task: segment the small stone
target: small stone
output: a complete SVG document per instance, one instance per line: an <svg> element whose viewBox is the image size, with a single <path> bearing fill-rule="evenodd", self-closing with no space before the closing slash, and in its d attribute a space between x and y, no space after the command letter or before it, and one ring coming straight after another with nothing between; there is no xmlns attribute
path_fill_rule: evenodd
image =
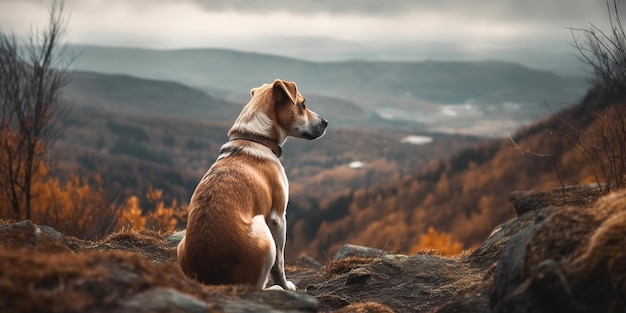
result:
<svg viewBox="0 0 626 313"><path fill-rule="evenodd" d="M172 247L177 246L184 237L186 233L186 230L182 230L173 233L166 237L166 245L170 247Z"/></svg>
<svg viewBox="0 0 626 313"><path fill-rule="evenodd" d="M46 226L38 226L30 220L25 220L11 224L0 226L0 245L12 248L21 248L26 247L37 251L46 252L70 252L67 242L62 234L50 227Z"/></svg>
<svg viewBox="0 0 626 313"><path fill-rule="evenodd" d="M369 269L362 267L358 267L353 269L347 274L346 285L354 284L363 283L369 279L372 275L373 274Z"/></svg>
<svg viewBox="0 0 626 313"><path fill-rule="evenodd" d="M254 292L244 298L252 303L262 304L273 308L272 312L280 311L295 312L317 312L318 308L318 300L314 297L310 295L293 291L273 290L268 290L264 291ZM252 311L245 311L248 312L258 312L262 310L254 310Z"/></svg>

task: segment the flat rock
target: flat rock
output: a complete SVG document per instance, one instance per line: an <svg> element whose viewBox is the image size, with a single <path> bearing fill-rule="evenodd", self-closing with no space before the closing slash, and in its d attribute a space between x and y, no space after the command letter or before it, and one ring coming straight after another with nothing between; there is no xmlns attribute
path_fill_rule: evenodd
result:
<svg viewBox="0 0 626 313"><path fill-rule="evenodd" d="M514 191L509 194L509 200L513 205L517 215L519 217L528 212L541 210L550 206L557 206L561 207L567 205L586 205L592 202L600 196L606 190L607 186L603 184L592 184L586 185L577 185L565 186L560 188L546 189L537 189L526 191Z"/></svg>
<svg viewBox="0 0 626 313"><path fill-rule="evenodd" d="M207 303L189 295L181 292L174 289L161 287L156 287L135 295L129 298L121 300L116 307L107 308L101 312L130 313L144 313L159 312L182 313L207 313L210 307ZM98 308L90 313L99 313Z"/></svg>
<svg viewBox="0 0 626 313"><path fill-rule="evenodd" d="M378 249L362 246L350 244L344 244L335 255L332 260L340 260L345 259L349 257L353 257L370 258L380 257L387 254L389 254L392 252L385 251Z"/></svg>

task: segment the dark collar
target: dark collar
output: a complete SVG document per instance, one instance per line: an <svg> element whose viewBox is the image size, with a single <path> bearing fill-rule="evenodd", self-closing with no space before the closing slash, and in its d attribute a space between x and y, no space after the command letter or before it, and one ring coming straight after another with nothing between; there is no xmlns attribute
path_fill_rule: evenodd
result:
<svg viewBox="0 0 626 313"><path fill-rule="evenodd" d="M240 140L246 140L258 143L270 148L277 158L280 158L282 154L282 148L274 141L266 137L258 135L250 134L238 133L234 133L230 136L229 141Z"/></svg>

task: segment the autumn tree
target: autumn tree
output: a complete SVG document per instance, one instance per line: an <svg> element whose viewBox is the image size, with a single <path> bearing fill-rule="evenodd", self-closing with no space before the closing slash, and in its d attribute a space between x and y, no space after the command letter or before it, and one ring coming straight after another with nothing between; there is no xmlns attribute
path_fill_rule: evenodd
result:
<svg viewBox="0 0 626 313"><path fill-rule="evenodd" d="M71 60L63 43L65 31L65 21L63 15L63 3L54 2L49 12L49 23L46 30L34 30L22 44L14 36L0 33L0 195L8 204L14 218L31 218L33 190L33 184L38 178L40 164L49 162L50 149L55 140L59 126L57 122L63 109L62 89L67 83L66 69Z"/></svg>
<svg viewBox="0 0 626 313"><path fill-rule="evenodd" d="M92 240L102 238L110 232L116 224L115 215L118 209L108 198L103 188L100 176L96 175L90 179L82 178L71 174L68 179L61 180L57 177L48 176L44 179L37 179L33 184L32 216L35 223L51 226L65 235ZM38 170L45 171L43 166Z"/></svg>
<svg viewBox="0 0 626 313"><path fill-rule="evenodd" d="M162 198L163 190L156 189L149 185L145 198L146 205L144 209L141 208L139 199L136 195L128 198L126 204L121 209L117 221L117 230L131 229L132 230L139 230L145 228L161 231L174 231L179 224L185 224L188 210L188 206L184 204L179 205L176 200L172 200L171 205L167 206Z"/></svg>

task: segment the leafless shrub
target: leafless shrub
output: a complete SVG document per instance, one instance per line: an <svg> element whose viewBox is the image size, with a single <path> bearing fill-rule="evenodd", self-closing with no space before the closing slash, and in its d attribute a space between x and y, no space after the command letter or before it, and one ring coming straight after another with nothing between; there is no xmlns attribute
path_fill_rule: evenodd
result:
<svg viewBox="0 0 626 313"><path fill-rule="evenodd" d="M49 153L58 133L58 120L63 109L63 102L61 90L68 82L66 72L67 67L71 61L65 45L61 44L65 34L65 25L62 2L54 2L50 9L48 27L44 30L33 30L25 41L21 44L14 35L0 34L0 199L4 199L4 204L9 206L14 218L30 218L31 211L32 186L35 179L46 172Z"/></svg>
<svg viewBox="0 0 626 313"><path fill-rule="evenodd" d="M581 60L592 67L594 75L592 81L596 99L588 99L593 104L589 104L584 108L596 118L582 131L572 126L573 123L561 122L559 126L561 132L566 134L572 140L579 152L583 155L595 178L596 182L605 184L607 190L626 187L626 34L619 15L620 0L607 1L607 8L610 25L610 31L604 31L591 23L589 29L571 29L574 47L578 50Z"/></svg>

